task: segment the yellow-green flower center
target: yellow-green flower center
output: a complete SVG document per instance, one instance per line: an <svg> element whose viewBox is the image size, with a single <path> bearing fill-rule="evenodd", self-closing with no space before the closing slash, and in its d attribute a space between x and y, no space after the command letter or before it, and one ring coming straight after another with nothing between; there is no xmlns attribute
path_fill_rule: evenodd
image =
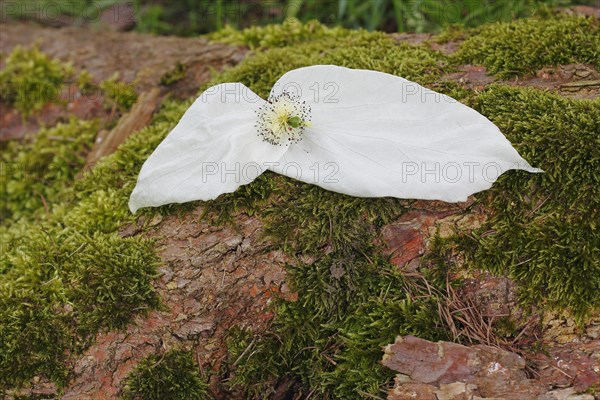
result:
<svg viewBox="0 0 600 400"><path fill-rule="evenodd" d="M270 98L268 102L257 111L257 122L256 127L259 135L266 141L274 145L280 145L286 142L295 142L300 141L306 127L310 126L310 106L307 105L297 97L285 92L278 96Z"/></svg>

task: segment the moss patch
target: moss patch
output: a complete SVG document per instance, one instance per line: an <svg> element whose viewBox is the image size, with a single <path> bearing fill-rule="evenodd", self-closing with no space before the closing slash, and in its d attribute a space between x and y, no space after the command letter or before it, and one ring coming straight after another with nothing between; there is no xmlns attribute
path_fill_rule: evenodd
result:
<svg viewBox="0 0 600 400"><path fill-rule="evenodd" d="M52 59L35 47L26 48L17 46L8 57L4 67L0 72L0 79L1 85L0 98L20 111L22 115L27 116L39 110L42 106L51 101L59 100L62 85L68 77L72 75L73 71L71 66Z"/></svg>
<svg viewBox="0 0 600 400"><path fill-rule="evenodd" d="M265 210L262 215L266 225L266 231L273 243L281 248L295 253L316 254L320 253L326 248L337 250L352 249L359 251L370 246L377 232L377 228L399 216L405 209L406 202L392 198L374 199L357 198L328 191L315 186L287 179L278 188L277 194L280 200Z"/></svg>
<svg viewBox="0 0 600 400"><path fill-rule="evenodd" d="M166 86L170 86L176 83L185 78L186 74L187 67L183 64L178 61L173 68L161 76L160 84Z"/></svg>
<svg viewBox="0 0 600 400"><path fill-rule="evenodd" d="M229 44L240 45L246 45L252 49L263 48L286 47L309 41L313 41L328 38L343 38L348 35L355 36L359 32L365 36L370 35L367 31L350 30L339 27L335 27L331 28L324 25L315 20L304 24L293 18L289 18L281 24L277 24L264 26L253 26L240 31L228 26L221 30L207 35L207 37L213 40Z"/></svg>
<svg viewBox="0 0 600 400"><path fill-rule="evenodd" d="M259 398L272 391L276 384L290 379L298 383L295 392L306 395L312 391L321 398L358 399L378 395L389 385L394 374L380 365L381 346L390 343L400 334L411 334L435 340L447 338L437 315L434 298L414 300L406 289L408 284L397 269L375 254L372 248L362 248L364 254L336 252L321 258L313 264L302 264L288 268L287 280L298 295L297 301L281 301L277 303L273 327L257 337L244 330L235 330L229 343L230 361L234 373L231 385L244 388L249 398Z"/></svg>
<svg viewBox="0 0 600 400"><path fill-rule="evenodd" d="M600 160L598 156L600 124L600 100L590 101L568 100L557 95L530 89L520 89L497 86L486 90L476 99L474 107L495 122L528 162L545 170L545 174L529 174L522 172L511 172L501 177L491 190L478 196L480 202L490 209L491 216L488 222L472 239L474 245L465 247L473 265L500 273L507 273L521 285L523 300L541 302L546 306L556 306L570 309L579 317L600 307L600 251L599 216L600 186Z"/></svg>
<svg viewBox="0 0 600 400"><path fill-rule="evenodd" d="M33 139L22 142L11 141L0 155L0 195L2 199L0 206L0 218L4 220L11 218L16 219L30 216L37 211L49 208L63 200L67 188L72 185L75 175L83 166L85 162L85 155L90 148L98 128L98 124L93 121L84 121L73 119L68 123L60 124L50 129L42 129Z"/></svg>
<svg viewBox="0 0 600 400"><path fill-rule="evenodd" d="M0 72L0 99L13 106L25 117L37 112L45 105L49 103L62 103L61 93L65 86L74 82L83 94L90 94L100 89L104 97L106 107L114 107L123 112L131 108L137 99L135 85L120 81L117 73L98 85L94 84L92 76L87 71L83 70L75 77L74 70L70 64L64 63L52 58L40 51L37 46L26 48L17 46L7 58L4 68Z"/></svg>
<svg viewBox="0 0 600 400"><path fill-rule="evenodd" d="M491 73L504 77L532 73L543 67L574 63L588 63L600 68L600 24L592 18L566 17L559 17L548 19L528 19L520 20L510 23L498 23L485 26L479 29L478 33L463 42L458 52L454 55L454 59L461 63L484 64Z"/></svg>
<svg viewBox="0 0 600 400"><path fill-rule="evenodd" d="M370 69L395 74L420 83L431 83L444 71L448 71L448 64L440 53L431 50L424 46L413 46L406 44L399 44L392 39L380 33L373 33L365 34L359 32L352 34L348 33L343 39L332 39L328 38L283 48L276 48L263 51L245 60L237 66L225 72L217 78L219 82L242 82L262 97L266 98L277 79L290 70L301 67L319 64L332 64L354 68Z"/></svg>
<svg viewBox="0 0 600 400"><path fill-rule="evenodd" d="M67 383L69 373L68 358L86 349L99 330L124 328L135 315L157 308L160 302L153 286L158 260L154 253L153 243L142 238L122 238L116 231L124 222L134 220L127 208L128 197L143 162L171 128L189 104L167 103L152 125L130 140L117 152L101 161L79 181L66 183L65 190L57 190L56 197L62 200L50 208L48 213L33 213L29 219L14 219L0 226L0 237L3 248L0 259L0 388L5 389L22 386L35 376L44 376L61 386ZM49 165L61 165L59 153L49 159ZM65 176L73 178L77 171L70 169Z"/></svg>
<svg viewBox="0 0 600 400"><path fill-rule="evenodd" d="M119 80L118 74L115 74L110 78L100 83L99 86L105 98L105 104L109 107L115 107L122 112L129 110L133 105L137 99L137 94L134 85L123 82Z"/></svg>
<svg viewBox="0 0 600 400"><path fill-rule="evenodd" d="M149 356L139 363L134 370L127 377L122 399L127 400L205 400L210 398L207 391L208 386L200 376L198 367L194 361L193 353L182 350L171 350L163 354L157 354Z"/></svg>
<svg viewBox="0 0 600 400"><path fill-rule="evenodd" d="M15 235L8 244L8 252L0 257L0 376L0 388L19 386L37 375L43 375L61 385L66 383L68 372L66 362L70 354L77 353L86 347L97 331L124 327L134 315L144 310L158 305L158 299L151 284L155 274L156 259L153 254L151 242L135 239L123 239L118 234L86 233L70 228L61 228L47 225L42 227L24 227L28 239Z"/></svg>

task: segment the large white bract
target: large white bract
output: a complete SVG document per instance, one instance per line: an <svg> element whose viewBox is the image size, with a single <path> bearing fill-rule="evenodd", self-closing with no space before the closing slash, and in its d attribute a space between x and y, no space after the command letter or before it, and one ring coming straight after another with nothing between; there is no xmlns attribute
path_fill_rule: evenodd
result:
<svg viewBox="0 0 600 400"><path fill-rule="evenodd" d="M358 70L330 65L319 65L292 70L281 77L273 87L267 102L240 83L225 83L207 89L190 107L176 126L143 165L129 203L132 213L140 208L199 200L211 200L251 182L267 169L333 191L360 197L386 197L438 200L450 202L465 201L469 195L490 188L499 175L513 168L540 173L523 159L493 123L474 110L448 97L396 76L369 70Z"/></svg>

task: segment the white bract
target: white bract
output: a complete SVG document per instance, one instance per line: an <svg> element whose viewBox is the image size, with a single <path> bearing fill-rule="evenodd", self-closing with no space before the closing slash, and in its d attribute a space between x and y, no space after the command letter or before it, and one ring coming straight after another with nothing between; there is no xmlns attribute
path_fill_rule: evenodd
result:
<svg viewBox="0 0 600 400"><path fill-rule="evenodd" d="M375 71L350 69L331 65L319 65L292 70L281 77L271 91L267 102L240 83L225 83L208 88L190 107L176 126L143 165L129 203L132 213L140 208L200 200L211 200L251 182L267 169L333 191L359 197L390 197L436 200L451 202L465 201L469 195L490 188L499 175L512 168L541 173L527 163L493 123L474 110L446 96L399 77Z"/></svg>

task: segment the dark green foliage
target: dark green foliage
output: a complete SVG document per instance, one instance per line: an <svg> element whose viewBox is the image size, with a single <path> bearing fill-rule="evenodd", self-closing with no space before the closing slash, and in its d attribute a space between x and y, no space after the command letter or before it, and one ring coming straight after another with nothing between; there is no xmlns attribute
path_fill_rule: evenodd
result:
<svg viewBox="0 0 600 400"><path fill-rule="evenodd" d="M600 68L600 24L592 18L568 17L559 17L548 19L531 19L521 20L510 23L499 23L486 26L479 29L477 34L463 42L459 50L453 57L461 63L484 64L491 73L504 77L532 73L543 67L574 63L588 63Z"/></svg>
<svg viewBox="0 0 600 400"><path fill-rule="evenodd" d="M0 99L14 106L23 116L27 116L37 111L44 105L51 101L59 100L63 83L73 72L70 65L61 63L48 57L36 47L26 48L17 46L7 58L4 67L0 72Z"/></svg>
<svg viewBox="0 0 600 400"><path fill-rule="evenodd" d="M211 398L208 393L206 384L199 374L199 369L194 360L192 352L174 349L164 353L151 355L138 363L136 367L127 377L122 398L126 400L205 400Z"/></svg>
<svg viewBox="0 0 600 400"><path fill-rule="evenodd" d="M44 204L49 208L64 199L66 189L71 186L75 176L84 165L86 152L90 149L99 125L93 121L85 121L73 119L69 123L60 124L53 128L40 130L33 140L26 140L22 142L13 141L8 143L7 147L0 155L0 196L3 200L0 204L0 219L26 217L43 208Z"/></svg>
<svg viewBox="0 0 600 400"><path fill-rule="evenodd" d="M274 382L289 379L299 382L298 391L307 394L312 390L323 399L360 399L363 393L379 396L394 374L380 365L381 347L394 341L396 336L411 334L435 340L446 337L439 320L434 298L413 300L407 289L410 285L397 269L375 254L372 248L365 247L361 250L371 255L337 252L321 258L313 264L301 264L288 268L288 282L298 294L297 301L280 301L275 305L276 317L270 330L252 339L248 331L234 331L230 343L230 361L235 364L232 384L244 387L251 398L262 398L269 393Z"/></svg>
<svg viewBox="0 0 600 400"><path fill-rule="evenodd" d="M544 174L529 174L522 172L512 172L502 176L490 191L479 196L480 201L491 210L491 219L474 237L473 250L467 252L473 265L500 273L507 273L521 284L523 300L542 301L548 305L571 309L575 315L581 317L600 306L600 232L598 228L600 199L600 156L598 152L600 145L600 100L590 101L569 100L560 96L531 89L519 89L497 86L484 91L477 99L474 106L496 123L524 157L532 164L545 170Z"/></svg>

